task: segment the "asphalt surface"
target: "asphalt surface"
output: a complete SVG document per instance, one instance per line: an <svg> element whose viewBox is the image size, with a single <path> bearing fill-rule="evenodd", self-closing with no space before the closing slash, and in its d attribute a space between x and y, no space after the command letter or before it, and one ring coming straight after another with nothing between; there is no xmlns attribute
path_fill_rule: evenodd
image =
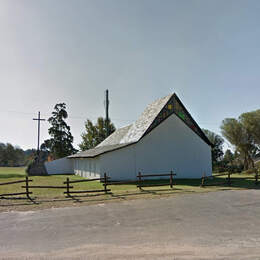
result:
<svg viewBox="0 0 260 260"><path fill-rule="evenodd" d="M173 260L182 259L260 259L260 190L244 190L242 191L224 191L199 194L185 194L167 198L157 199L128 201L116 203L101 204L81 207L50 209L25 212L9 212L0 214L0 259L169 259Z"/></svg>

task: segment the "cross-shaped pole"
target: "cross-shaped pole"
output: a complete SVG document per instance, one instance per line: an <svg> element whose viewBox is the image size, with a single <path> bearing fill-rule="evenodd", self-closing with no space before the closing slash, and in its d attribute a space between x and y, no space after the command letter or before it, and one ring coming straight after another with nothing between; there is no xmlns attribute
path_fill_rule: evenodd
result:
<svg viewBox="0 0 260 260"><path fill-rule="evenodd" d="M45 119L41 119L40 114L40 110L38 113L38 118L34 118L32 119L38 121L38 142L37 149L37 153L39 156L39 152L40 138L40 121L45 121Z"/></svg>

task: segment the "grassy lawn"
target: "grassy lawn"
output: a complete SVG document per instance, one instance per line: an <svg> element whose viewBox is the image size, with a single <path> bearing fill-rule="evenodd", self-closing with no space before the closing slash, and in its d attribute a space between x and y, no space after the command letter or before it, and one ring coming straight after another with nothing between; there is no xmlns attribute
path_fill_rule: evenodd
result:
<svg viewBox="0 0 260 260"><path fill-rule="evenodd" d="M225 185L216 186L200 187L201 181L200 179L174 179L174 188L172 189L168 186L150 187L144 188L142 192L137 188L135 184L127 185L112 185L107 187L113 191L109 194L81 194L75 195L74 199L69 198L65 198L64 193L65 189L29 189L33 192L32 197L41 205L32 205L32 203L27 201L21 203L20 200L4 199L0 199L0 211L9 210L11 209L24 210L35 208L74 206L76 202L78 204L88 204L112 201L132 199L143 198L150 198L163 197L175 195L182 193L189 193L206 192L231 189L260 189L260 183L257 187L252 179L253 175L235 174L232 177L232 187ZM68 176L71 180L76 180L83 179L82 177L73 175L54 175L50 176L32 176L28 178L33 180L29 185L45 185L64 186L63 182L64 182ZM0 183L19 180L23 180L25 177L25 168L8 168L0 167ZM98 181L94 181L92 182L87 182L71 184L75 188L72 190L90 190L103 189L103 185ZM25 184L18 184L6 185L0 186L0 194L20 192L24 192L26 190L20 187ZM207 183L222 183L227 176L214 178L214 180L207 180ZM158 182L159 181L148 181L148 183ZM165 182L162 179L160 182Z"/></svg>
<svg viewBox="0 0 260 260"><path fill-rule="evenodd" d="M18 177L22 177L26 175L25 168L26 167L0 167L0 182L2 178L7 178L14 177L12 178Z"/></svg>

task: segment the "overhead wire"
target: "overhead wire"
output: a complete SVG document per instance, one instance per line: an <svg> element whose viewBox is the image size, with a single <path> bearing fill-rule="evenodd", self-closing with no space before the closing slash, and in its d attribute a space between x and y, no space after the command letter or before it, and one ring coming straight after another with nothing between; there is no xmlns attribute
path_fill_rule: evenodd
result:
<svg viewBox="0 0 260 260"><path fill-rule="evenodd" d="M20 111L9 110L7 111L0 111L0 113L12 113L21 114L29 116L35 116L36 113ZM85 116L87 117L81 116L68 116L68 119L80 119L85 120L89 118L93 120L96 119L97 119L101 116ZM135 120L129 119L112 118L110 118L117 121L128 122L133 121ZM41 113L42 116L46 117L50 117L51 115L51 113L47 114L45 113Z"/></svg>

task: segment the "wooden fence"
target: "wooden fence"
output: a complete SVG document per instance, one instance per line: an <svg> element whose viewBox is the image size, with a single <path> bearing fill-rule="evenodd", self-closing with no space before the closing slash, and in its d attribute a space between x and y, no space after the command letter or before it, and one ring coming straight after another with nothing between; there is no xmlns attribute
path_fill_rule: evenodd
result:
<svg viewBox="0 0 260 260"><path fill-rule="evenodd" d="M255 171L252 175L254 174L255 175L251 177L247 177L247 179L251 179L255 180L255 185L258 185L259 179L259 173L260 169L258 170L259 169L254 169Z"/></svg>
<svg viewBox="0 0 260 260"><path fill-rule="evenodd" d="M34 181L25 176L25 180L14 181L10 182L0 183L0 185L10 185L20 183L24 183L26 184L20 187L26 190L23 192L10 193L0 194L0 198L12 196L26 195L24 199L28 199L32 201L32 198L29 196L34 193L30 189L65 189L64 193L67 197L71 197L69 198L75 197L75 194L99 193L103 192L106 194L112 190L107 188L110 185L120 185L135 184L141 190L146 187L163 186L169 186L173 189L173 176L177 176L171 170L170 173L164 174L148 174L144 175L139 172L137 180L133 181L109 181L110 177L104 172L104 177L91 179L75 180L70 180L68 176L66 180L63 184L65 185L56 186L52 185L29 185L29 181L30 182ZM84 182L90 182L92 181L99 181L103 183L103 189L83 190L74 190L75 187L72 184ZM161 183L163 182L156 183L152 182L152 183L147 182L147 178L160 177L168 176L170 178L165 180L168 182ZM21 197L18 199L22 199Z"/></svg>
<svg viewBox="0 0 260 260"><path fill-rule="evenodd" d="M68 197L73 197L72 194L93 193L103 192L106 194L111 190L107 188L108 182L109 177L108 177L106 173L104 173L104 177L91 179L77 180L69 180L69 178L68 177L64 183L65 185L66 183L66 191L63 193ZM92 190L75 190L71 191L70 189L74 187L69 185L74 183L87 182L96 181L98 180L101 182L103 182L104 189Z"/></svg>
<svg viewBox="0 0 260 260"><path fill-rule="evenodd" d="M138 182L137 187L141 190L146 187L163 186L170 186L170 188L173 188L173 176L175 176L177 175L172 172L174 171L170 171L170 173L164 174L141 174L141 172L139 172L137 176L138 180ZM147 183L147 181L145 181L145 178L158 177L166 177L164 176L169 176L168 182L164 183L158 182L160 183Z"/></svg>
<svg viewBox="0 0 260 260"><path fill-rule="evenodd" d="M205 174L202 176L201 181L201 187L210 186L224 185L227 184L229 186L231 186L231 175L234 173L229 172L227 173L220 174L209 176L205 176ZM214 179L215 177L219 177L222 176L227 176L227 178L222 182L216 182L210 183L206 183L207 180Z"/></svg>
<svg viewBox="0 0 260 260"><path fill-rule="evenodd" d="M1 187L3 185L10 185L20 183L25 183L25 186L22 186L22 188L25 188L25 192L8 193L0 194L0 198L4 199L5 197L9 198L9 196L13 196L26 195L26 197L25 198L21 197L17 198L11 198L14 199L27 199L32 200L30 196L31 193L32 195L32 192L29 192L29 182L31 182L34 180L29 179L26 175L25 180L14 181L2 183L0 183Z"/></svg>
<svg viewBox="0 0 260 260"><path fill-rule="evenodd" d="M152 174L142 175L140 171L136 177L138 178L136 180L122 181L109 181L105 184L108 186L109 185L128 185L134 184L141 190L145 187L164 186L171 186L169 187L173 188L173 176L175 176L177 175L172 172L174 171L170 171L170 173L164 174ZM149 181L146 179L145 181L145 178L160 177L164 177L162 176L169 176L169 178L166 183L162 183L161 181L157 183L150 183L146 182Z"/></svg>
<svg viewBox="0 0 260 260"><path fill-rule="evenodd" d="M139 172L136 180L132 181L109 181L110 178L105 172L103 177L91 179L70 180L68 176L66 180L63 185L57 186L45 185L29 185L33 181L26 176L24 180L13 181L2 183L0 183L0 187L3 185L9 185L21 183L25 183L26 184L20 187L26 190L22 192L6 193L0 194L0 199L8 199L6 198L18 199L13 197L14 196L27 195L24 197L19 197L19 199L26 199L33 201L33 199L29 196L34 193L30 189L64 189L65 196L71 198L77 196L77 194L100 193L104 192L106 194L112 190L107 187L113 185L120 185L135 184L138 189L142 190L146 187L165 186L170 186L170 188L173 188L173 179L175 175L172 170L170 173L158 174L143 174ZM230 187L232 183L231 176L235 173L229 172L227 173L219 174L211 176L207 176L203 175L201 179L201 187L210 186L214 186L226 184ZM100 181L103 185L103 189L76 190L73 184L77 183L86 182L90 182L93 181ZM259 179L259 171L256 170L253 177L245 177L245 179L255 179L255 185L258 185ZM220 177L223 176L228 176L222 180L224 181L216 182L208 182L208 180L213 179L213 181L215 177ZM155 177L170 177L162 180L157 180L151 181L151 178Z"/></svg>
<svg viewBox="0 0 260 260"><path fill-rule="evenodd" d="M231 175L236 173L230 172L226 173L220 174L209 176L205 176L205 174L202 176L201 181L201 187L210 186L214 186L223 185L228 184L226 185L231 186L232 181L231 180ZM222 182L220 182L206 183L207 180L214 179L216 177L220 177L222 176L227 176L227 178ZM259 173L257 169L256 170L254 176L255 177L247 177L244 179L254 179L255 181L255 185L258 185L259 179Z"/></svg>

